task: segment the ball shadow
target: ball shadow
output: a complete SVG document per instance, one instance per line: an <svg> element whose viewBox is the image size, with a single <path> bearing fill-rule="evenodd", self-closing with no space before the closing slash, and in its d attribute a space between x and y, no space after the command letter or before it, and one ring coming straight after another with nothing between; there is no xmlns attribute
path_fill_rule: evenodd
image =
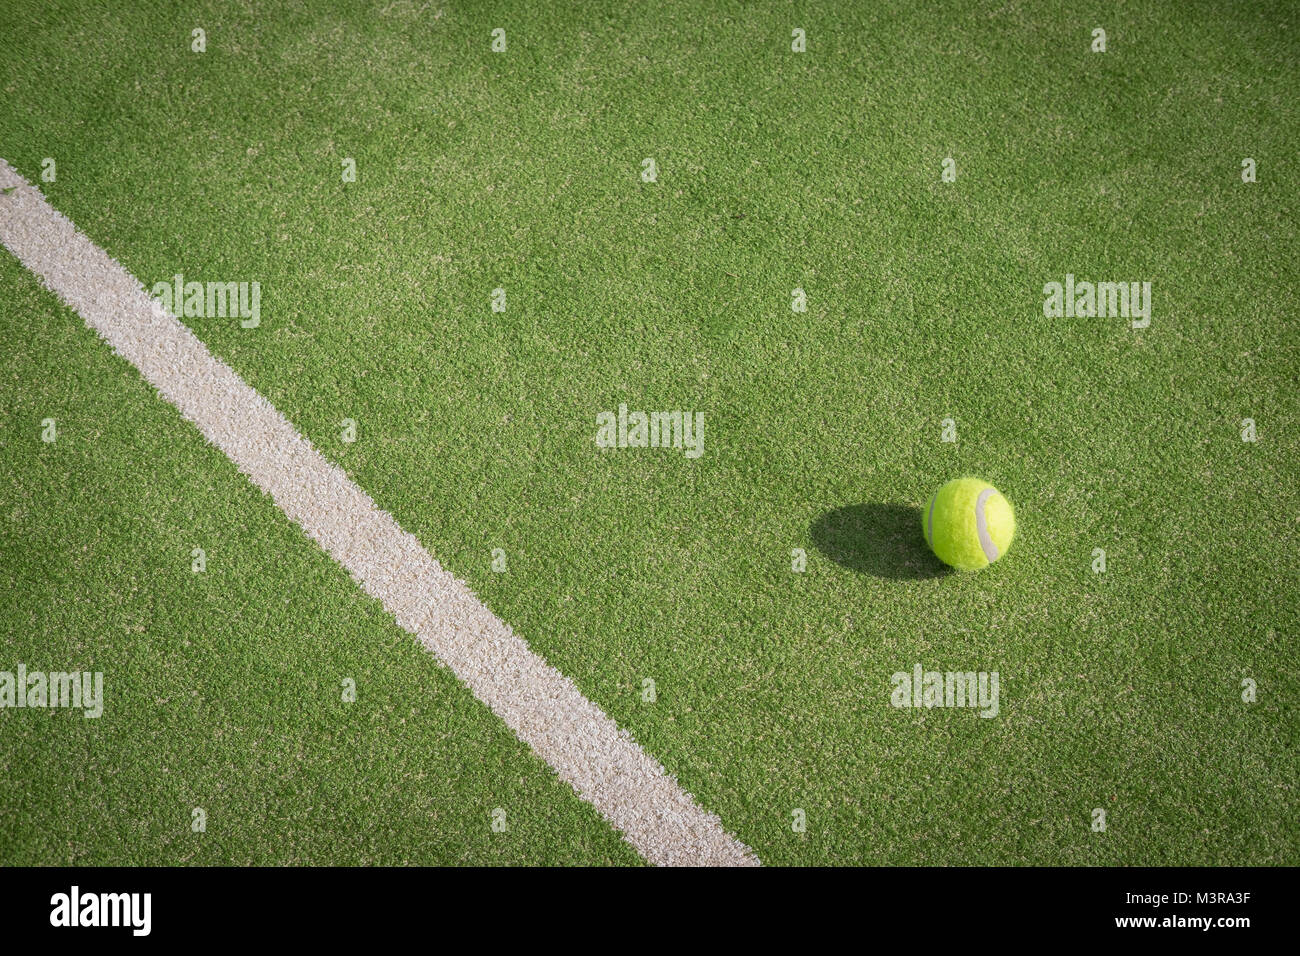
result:
<svg viewBox="0 0 1300 956"><path fill-rule="evenodd" d="M920 509L911 506L872 503L852 505L828 511L813 522L810 531L815 546L831 560L854 571L892 579L927 579L949 574L953 571L937 559L926 544L922 533Z"/></svg>

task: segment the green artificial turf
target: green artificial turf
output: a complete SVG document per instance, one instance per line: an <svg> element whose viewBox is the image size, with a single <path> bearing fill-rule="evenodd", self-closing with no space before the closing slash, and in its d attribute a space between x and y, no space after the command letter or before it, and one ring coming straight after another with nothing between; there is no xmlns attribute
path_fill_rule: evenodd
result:
<svg viewBox="0 0 1300 956"><path fill-rule="evenodd" d="M0 154L144 283L186 279L261 282L262 325L190 318L194 331L770 864L1220 864L1297 862L1297 694L1300 336L1296 335L1300 14L1290 3L960 4L479 4L99 5L18 1L0 10ZM104 669L110 698L104 719L0 710L0 862L628 862L637 859L610 829L120 360L5 253L0 256L0 517L0 663ZM991 481L1016 505L1017 539L1005 558L978 575L946 574L924 550L918 506L960 473ZM595 415L619 407L703 412L706 453L596 448ZM1000 672L1000 714L890 707L891 674L924 668ZM1042 287L1066 277L1153 283L1150 327L1115 318L1045 318ZM208 542L211 570L191 574L189 549ZM498 835L486 825L492 808L506 807L513 827ZM339 702L338 681L357 674L358 703ZM208 833L189 833L191 807L209 808ZM39 442L44 417L60 420L60 441ZM192 28L207 29L207 53L189 52ZM808 53L790 52L792 28L807 30ZM44 157L58 160L57 182L39 182ZM1258 161L1258 183L1241 182L1242 158ZM1107 29L1107 53L1088 50L1096 26ZM358 182L340 181L344 157L357 160Z"/></svg>
<svg viewBox="0 0 1300 956"><path fill-rule="evenodd" d="M0 266L7 307L0 312L6 351L0 367L4 399L5 517L0 574L7 598L0 652L8 669L103 672L105 710L96 720L65 710L0 710L0 766L7 784L0 824L0 858L6 863L576 863L634 861L635 855L603 821L401 629L189 424L14 261L6 256ZM55 418L57 441L32 441L30 422ZM207 568L196 574L191 553L203 547ZM194 808L207 814L203 833L192 830ZM492 830L492 813L504 808L506 829ZM344 679L355 683L356 701L344 702Z"/></svg>

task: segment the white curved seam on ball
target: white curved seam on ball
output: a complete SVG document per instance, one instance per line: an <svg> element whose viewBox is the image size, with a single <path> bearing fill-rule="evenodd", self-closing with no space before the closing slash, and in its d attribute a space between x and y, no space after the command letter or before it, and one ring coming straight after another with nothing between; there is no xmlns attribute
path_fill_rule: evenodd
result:
<svg viewBox="0 0 1300 956"><path fill-rule="evenodd" d="M998 549L989 535L985 510L987 499L998 492L992 488L987 488L981 491L975 506L975 513L978 538L985 556L989 563L995 562L999 555Z"/></svg>

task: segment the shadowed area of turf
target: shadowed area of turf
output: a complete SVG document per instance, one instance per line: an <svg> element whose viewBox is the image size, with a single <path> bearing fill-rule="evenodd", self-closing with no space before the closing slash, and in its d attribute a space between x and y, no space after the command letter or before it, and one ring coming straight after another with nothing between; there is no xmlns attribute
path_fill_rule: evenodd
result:
<svg viewBox="0 0 1300 956"><path fill-rule="evenodd" d="M938 577L953 572L933 555L921 536L921 513L917 507L894 504L868 503L842 507L824 513L811 524L810 533L818 549L833 561L851 570L884 578L921 579Z"/></svg>

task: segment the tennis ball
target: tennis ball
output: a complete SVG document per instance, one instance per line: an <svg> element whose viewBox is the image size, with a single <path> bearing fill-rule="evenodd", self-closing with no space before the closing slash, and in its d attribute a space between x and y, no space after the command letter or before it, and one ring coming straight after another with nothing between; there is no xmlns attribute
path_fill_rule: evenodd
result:
<svg viewBox="0 0 1300 956"><path fill-rule="evenodd" d="M1004 554L1011 544L1015 529L1015 518L1011 503L990 484L974 478L957 478L943 485L930 500L922 514L922 530L926 541L939 559L960 570L977 570L987 566Z"/></svg>

